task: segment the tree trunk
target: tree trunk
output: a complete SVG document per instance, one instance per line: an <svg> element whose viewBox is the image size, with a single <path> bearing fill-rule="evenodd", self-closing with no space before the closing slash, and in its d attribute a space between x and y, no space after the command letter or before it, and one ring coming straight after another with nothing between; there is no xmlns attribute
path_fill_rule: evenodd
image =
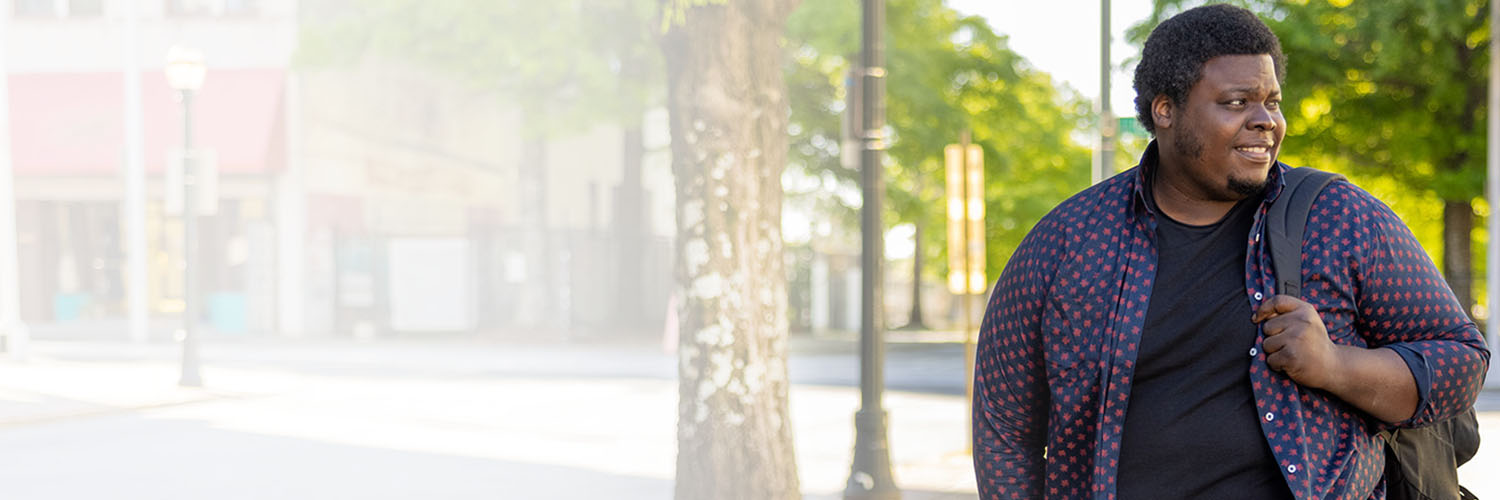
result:
<svg viewBox="0 0 1500 500"><path fill-rule="evenodd" d="M647 237L647 227L644 223L644 216L642 176L642 160L644 153L643 135L639 119L627 125L622 135L623 167L622 179L617 191L615 235L619 246L616 263L615 320L621 326L632 328L641 326L643 315L644 302L642 297L644 248Z"/></svg>
<svg viewBox="0 0 1500 500"><path fill-rule="evenodd" d="M650 303L643 288L647 241L652 237L648 220L642 174L642 166L645 149L643 128L647 96L641 89L652 80L646 75L652 70L643 59L647 56L632 49L644 39L641 34L655 34L659 26L641 17L645 4L633 0L629 2L598 2L588 8L597 10L623 27L615 36L612 49L619 65L618 71L619 79L616 95L622 111L622 178L616 192L615 221L615 235L618 248L616 264L615 307L613 318L617 325L632 329L644 327L646 304Z"/></svg>
<svg viewBox="0 0 1500 500"><path fill-rule="evenodd" d="M788 332L786 284L781 237L782 174L788 150L788 108L779 43L794 0L730 0L722 4L689 7L679 0L663 0L664 9L684 9L685 16L670 26L662 41L668 76L668 102L676 192L677 248L676 274L682 291L680 309L678 454L676 472L676 499L801 499L788 406L787 344Z"/></svg>
<svg viewBox="0 0 1500 500"><path fill-rule="evenodd" d="M521 190L522 249L526 264L526 286L522 287L517 322L524 326L554 329L564 324L559 319L563 313L557 305L554 263L547 209L546 136L527 133L523 138L519 170ZM527 107L522 114L523 123L534 123L542 113L534 107Z"/></svg>
<svg viewBox="0 0 1500 500"><path fill-rule="evenodd" d="M927 330L924 319L921 305L922 249L922 239L923 225L919 219L914 224L915 229L914 238L913 270L912 281L912 303L907 324L900 328L904 330Z"/></svg>
<svg viewBox="0 0 1500 500"><path fill-rule="evenodd" d="M1444 278L1457 297L1467 315L1473 306L1472 283L1473 285L1471 239L1474 220L1473 209L1468 201L1456 201L1446 200L1444 205L1443 248L1443 270Z"/></svg>

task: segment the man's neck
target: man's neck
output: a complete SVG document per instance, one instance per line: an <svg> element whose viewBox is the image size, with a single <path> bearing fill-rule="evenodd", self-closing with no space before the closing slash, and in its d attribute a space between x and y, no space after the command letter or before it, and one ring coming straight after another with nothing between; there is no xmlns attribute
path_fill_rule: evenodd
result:
<svg viewBox="0 0 1500 500"><path fill-rule="evenodd" d="M1158 164L1151 183L1152 195L1158 209L1169 218L1183 224L1198 226L1213 224L1221 220L1235 205L1237 201L1214 200L1199 190L1177 169L1166 166L1168 158L1161 158Z"/></svg>

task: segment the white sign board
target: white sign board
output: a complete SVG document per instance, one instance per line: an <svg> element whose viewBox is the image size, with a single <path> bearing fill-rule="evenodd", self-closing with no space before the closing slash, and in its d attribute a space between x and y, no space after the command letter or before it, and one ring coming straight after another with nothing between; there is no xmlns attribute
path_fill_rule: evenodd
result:
<svg viewBox="0 0 1500 500"><path fill-rule="evenodd" d="M462 238L394 238L389 241L388 252L389 301L391 326L395 331L424 332L464 331L473 328L472 298L469 267L468 242Z"/></svg>
<svg viewBox="0 0 1500 500"><path fill-rule="evenodd" d="M195 215L213 215L217 213L218 203L218 169L216 151L212 149L196 149L186 156L181 148L169 150L167 164L164 209L169 216L181 216L183 212L183 200L185 196L185 161L193 160L195 173L194 186L196 202Z"/></svg>

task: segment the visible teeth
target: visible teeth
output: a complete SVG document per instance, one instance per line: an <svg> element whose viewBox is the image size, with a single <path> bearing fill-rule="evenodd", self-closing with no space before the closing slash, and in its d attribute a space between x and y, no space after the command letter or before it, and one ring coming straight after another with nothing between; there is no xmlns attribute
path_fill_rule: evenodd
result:
<svg viewBox="0 0 1500 500"><path fill-rule="evenodd" d="M1255 153L1263 153L1267 152L1268 148L1264 147L1240 147L1239 150Z"/></svg>

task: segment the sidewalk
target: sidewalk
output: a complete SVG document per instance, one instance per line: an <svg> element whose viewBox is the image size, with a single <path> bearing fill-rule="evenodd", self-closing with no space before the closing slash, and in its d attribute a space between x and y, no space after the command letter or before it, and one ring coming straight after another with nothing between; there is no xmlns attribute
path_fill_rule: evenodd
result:
<svg viewBox="0 0 1500 500"><path fill-rule="evenodd" d="M420 479L422 490L365 481L360 498L397 498L411 490L436 498L493 498L489 483L504 483L514 498L592 498L609 486L615 498L669 498L676 451L677 389L673 357L650 349L627 346L532 346L507 348L473 343L219 342L205 348L204 389L177 388L177 345L38 341L28 362L0 361L0 482L50 498L228 498L220 491L249 476L286 478L286 489L271 493L258 484L242 485L239 498L327 498L313 494L341 481L384 474ZM858 367L848 345L794 345L793 367L792 416L801 482L808 499L839 499L849 473L858 390L841 373ZM896 480L908 500L976 498L970 458L963 452L965 401L947 390L913 391L890 390L885 397ZM63 494L54 483L92 474L142 482L117 468L151 467L140 446L171 457L209 455L229 462L183 465L202 474L193 489L158 492L156 483L135 483L136 497L123 497L107 490ZM891 354L904 378L946 378L954 347L897 344ZM1461 474L1464 483L1484 498L1500 496L1500 451L1493 437ZM1500 436L1500 391L1484 391L1477 404L1485 437ZM347 478L336 472L309 474L331 461L363 464ZM485 484L459 489L469 473L486 476ZM58 471L36 454L57 453ZM128 437L143 432L151 437L148 445Z"/></svg>
<svg viewBox="0 0 1500 500"><path fill-rule="evenodd" d="M177 388L177 353L175 345L36 341L28 362L0 361L0 477L19 498L328 498L331 485L345 485L333 496L348 498L494 498L498 487L506 498L599 498L670 498L676 453L677 384L671 356L628 348L569 351L537 346L509 351L476 345L222 343L205 350L204 389ZM885 397L895 478L908 500L954 500L976 498L970 459L963 451L965 406L961 396L891 391ZM802 489L809 499L840 499L849 474L858 391L853 386L798 384L791 391L792 418ZM217 458L183 463L175 484L163 484L152 467L196 456ZM804 370L842 369L847 363L817 356L802 361ZM314 475L331 463L351 464L346 478L339 468ZM263 481L247 485L248 478L278 478L275 492ZM389 484L362 478L408 478Z"/></svg>

